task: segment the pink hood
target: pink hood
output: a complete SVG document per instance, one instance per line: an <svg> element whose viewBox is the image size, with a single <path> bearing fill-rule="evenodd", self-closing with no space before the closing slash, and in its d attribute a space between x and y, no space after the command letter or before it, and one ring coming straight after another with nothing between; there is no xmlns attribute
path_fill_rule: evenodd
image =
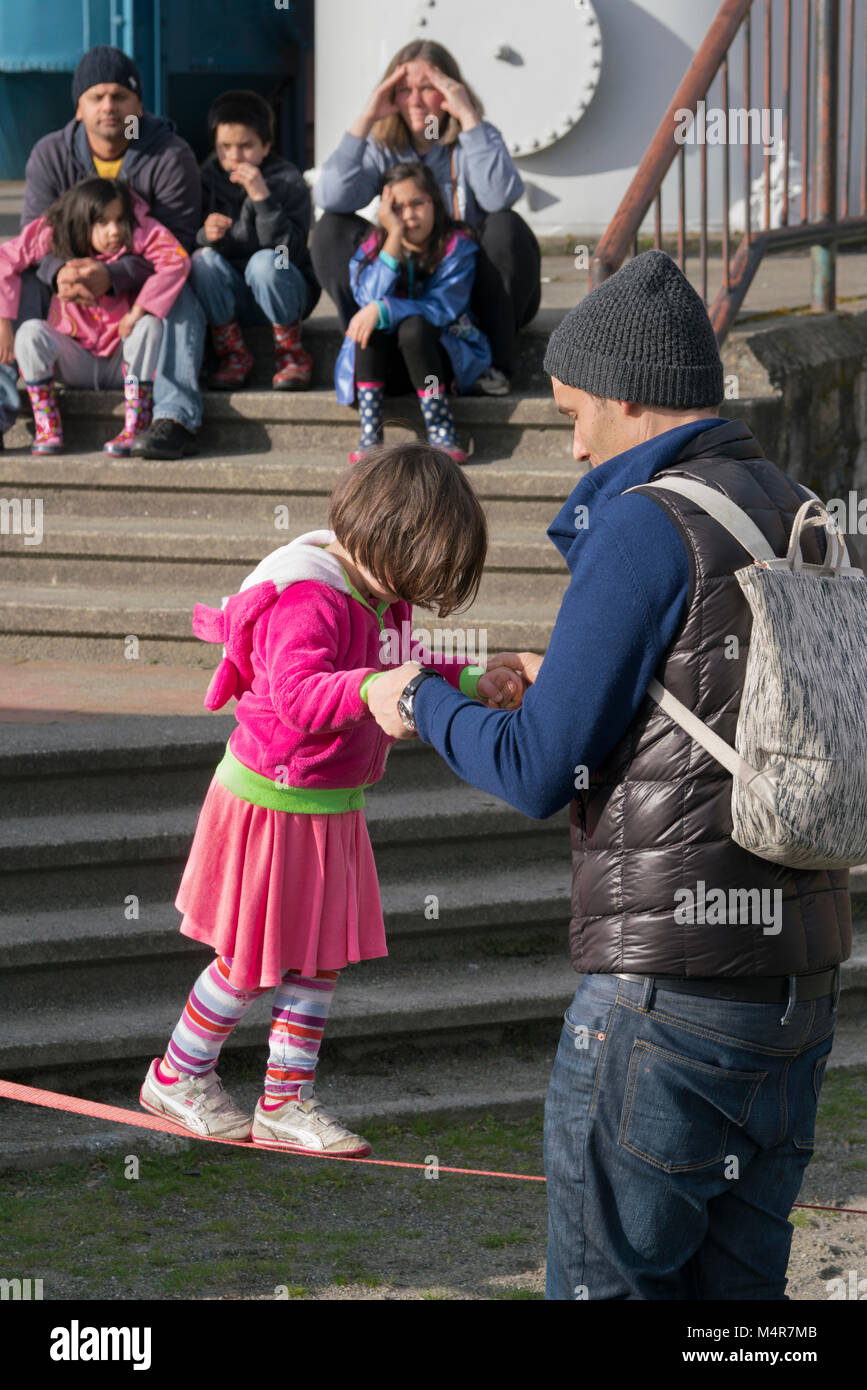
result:
<svg viewBox="0 0 867 1390"><path fill-rule="evenodd" d="M204 698L207 708L218 709L235 696L237 725L229 742L233 753L244 766L285 786L315 788L350 788L373 784L382 776L391 739L379 729L359 691L368 676L391 668L384 637L396 643L412 620L412 605L399 600L378 613L351 593L339 558L320 548L336 539L332 531L308 532L268 555L219 610L196 604L193 619L193 633L207 641L224 643L224 654ZM466 663L433 659L446 679L457 688Z"/></svg>

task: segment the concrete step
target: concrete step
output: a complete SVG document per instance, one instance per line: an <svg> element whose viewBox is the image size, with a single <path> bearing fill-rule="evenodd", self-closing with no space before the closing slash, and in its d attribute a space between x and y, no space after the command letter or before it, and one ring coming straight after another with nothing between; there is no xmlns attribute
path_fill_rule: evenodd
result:
<svg viewBox="0 0 867 1390"><path fill-rule="evenodd" d="M5 915L115 904L120 915L132 894L139 903L158 903L174 898L189 850L201 802L157 811L87 813L73 816L35 816L19 822L5 821L0 826L0 891ZM568 864L568 811L563 811L544 821L530 820L503 803L467 787L464 792L432 788L420 799L416 791L370 791L367 800L367 820L381 878L394 881L406 875L409 854L420 913L432 879L438 878L444 861L454 873L499 864L506 853L517 862L559 851Z"/></svg>
<svg viewBox="0 0 867 1390"><path fill-rule="evenodd" d="M69 658L94 661L123 659L164 660L213 669L218 664L219 648L199 641L191 633L192 608L196 601L219 607L225 591L215 578L192 595L177 589L102 585L98 564L95 560L92 585L51 585L29 582L6 582L0 595L0 657ZM565 572L515 572L505 593L501 577L496 571L485 574L476 602L462 614L441 620L425 614L424 627L487 634L487 651L511 648L545 651L568 577ZM125 642L130 635L138 640L138 651Z"/></svg>
<svg viewBox="0 0 867 1390"><path fill-rule="evenodd" d="M440 961L435 970L423 963L365 963L342 974L340 1004L329 1017L329 1040L371 1050L396 1037L471 1037L474 1030L490 1025L553 1023L562 1015L574 992L574 973L565 954L555 957L504 959L489 961ZM41 971L42 989L18 989L5 1015L0 1047L0 1074L8 1079L30 1073L68 1074L71 1068L131 1060L138 1068L164 1049L195 977L186 972L184 985L172 997L166 990L166 962L156 961L139 965L135 996L113 993L110 965L92 964L89 997L68 998L65 971ZM232 1035L235 1046L252 1045L261 1050L270 1017L270 998L265 996L255 1001Z"/></svg>
<svg viewBox="0 0 867 1390"><path fill-rule="evenodd" d="M443 863L444 857L414 859L411 875L379 874L390 959L414 959L445 952L465 954L483 942L489 954L530 954L544 937L547 949L564 948L570 909L570 870L565 845L537 853L522 860L495 846L472 864ZM202 949L178 931L181 916L171 900L141 902L138 917L129 921L116 903L70 909L5 913L2 918L3 949L0 973L15 971L16 982L32 969L50 966L71 970L98 961L128 965L146 957L169 957ZM430 917L432 894L438 916Z"/></svg>
<svg viewBox="0 0 867 1390"><path fill-rule="evenodd" d="M479 954L478 959L441 959L433 970L425 961L368 961L343 972L328 1027L329 1050L342 1056L375 1056L401 1039L412 1040L414 1047L468 1047L494 1030L537 1037L541 1028L554 1037L577 984L565 953L496 959ZM0 1045L0 1076L62 1090L96 1077L142 1076L151 1057L161 1055L180 1013L196 969L191 959L172 963L193 968L168 971L164 960L138 964L134 997L124 986L118 990L112 965L92 964L89 993L69 992L66 971L46 969L11 997ZM852 1036L854 1062L859 1039L851 1027L863 1013L867 983L867 957L843 965L839 1019ZM227 1051L253 1049L261 1056L270 1016L270 995L264 995L253 1003L233 1032ZM860 1059L863 1065L863 1032Z"/></svg>
<svg viewBox="0 0 867 1390"><path fill-rule="evenodd" d="M52 501L45 499L48 515L41 544L32 546L25 535L7 536L0 558L0 581L20 581L24 562L31 584L71 587L96 579L106 586L129 584L160 588L175 585L187 595L194 586L218 585L225 594L233 591L269 550L285 543L292 532L276 533L272 518L250 526L242 519L213 521L193 519L56 515ZM513 524L491 523L486 571L512 574L523 571L559 573L568 582L566 563L545 534L546 521L523 521L524 503L495 504L513 517ZM316 497L303 507L292 504L293 532L298 534L327 525L327 501ZM547 504L535 503L535 510L541 511Z"/></svg>
<svg viewBox="0 0 867 1390"><path fill-rule="evenodd" d="M0 773L5 793L0 802L0 821L56 813L68 816L89 812L141 810L193 804L202 797L236 723L232 715L212 714L204 716L102 716L97 723L19 725L0 723ZM433 749L417 740L393 744L387 761L387 786L394 789L455 785L454 775ZM208 682L205 672L201 677L202 695Z"/></svg>
<svg viewBox="0 0 867 1390"><path fill-rule="evenodd" d="M112 458L99 451L48 457L8 451L0 454L0 486L4 495L52 498L52 511L60 515L83 513L93 498L100 499L100 517L161 516L181 520L238 519L240 506L247 524L264 517L273 525L275 504L293 499L298 508L318 505L310 499L327 498L347 467L345 457L327 448L314 451L296 446L277 457L255 453L213 457L198 455L171 461ZM571 459L571 448L555 458L501 455L467 469L466 476L485 503L520 501L524 507L536 501L561 505L587 468ZM175 502L166 513L150 511L165 493ZM299 511L299 532L307 519L317 520L319 514ZM63 513L58 509L64 497L77 504ZM220 509L221 500L231 498L231 507ZM550 520L547 508L539 516ZM515 514L503 510L502 518ZM268 506L261 510L263 495Z"/></svg>
<svg viewBox="0 0 867 1390"><path fill-rule="evenodd" d="M359 431L357 410L337 403L333 389L322 388L303 391L277 391L203 392L203 423L198 442L200 453L219 455L300 451L324 454L343 459L357 446ZM520 454L569 459L571 427L557 411L551 393L516 391L504 397L453 397L451 406L465 452L486 459ZM121 392L97 392L65 388L60 403L67 449L101 451L103 443L117 431L123 414ZM385 441L389 444L424 436L424 424L416 395L388 397L385 414ZM29 451L33 429L27 408L4 437L6 451Z"/></svg>

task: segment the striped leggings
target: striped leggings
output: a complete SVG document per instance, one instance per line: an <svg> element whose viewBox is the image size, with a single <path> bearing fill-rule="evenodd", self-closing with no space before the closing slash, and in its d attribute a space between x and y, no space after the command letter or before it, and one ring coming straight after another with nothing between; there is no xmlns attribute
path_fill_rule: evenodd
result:
<svg viewBox="0 0 867 1390"><path fill-rule="evenodd" d="M297 1098L300 1085L313 1082L322 1037L339 970L324 970L309 978L291 970L284 973L282 983L275 987L269 1043L269 1060L263 1092L274 1102ZM270 986L241 992L228 983L232 960L220 955L196 980L168 1046L164 1059L177 1070L188 1075L202 1075L215 1068L222 1045L254 999L267 992Z"/></svg>

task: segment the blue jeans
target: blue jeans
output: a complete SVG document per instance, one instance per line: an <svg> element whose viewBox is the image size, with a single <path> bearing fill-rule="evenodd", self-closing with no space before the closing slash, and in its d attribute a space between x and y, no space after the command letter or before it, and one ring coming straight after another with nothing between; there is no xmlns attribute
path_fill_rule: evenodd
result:
<svg viewBox="0 0 867 1390"><path fill-rule="evenodd" d="M303 276L294 264L278 265L275 249L263 249L253 254L246 264L243 275L223 256L212 248L201 248L193 256L191 278L195 291L203 306L208 324L221 325L236 317L241 324L258 324L269 323L288 326L299 320L307 306L309 291Z"/></svg>
<svg viewBox="0 0 867 1390"><path fill-rule="evenodd" d="M189 282L182 289L165 320L160 352L154 384L154 419L168 418L175 420L193 433L200 428L202 417L202 399L198 383L204 349L206 325L202 306Z"/></svg>
<svg viewBox="0 0 867 1390"><path fill-rule="evenodd" d="M50 302L50 290L39 281L34 270L27 270L22 273L18 315L12 324L15 331L26 321L33 318L44 319ZM20 407L20 399L17 384L19 372L17 365L0 364L0 436L12 427Z"/></svg>
<svg viewBox="0 0 867 1390"><path fill-rule="evenodd" d="M785 1004L735 1002L663 990L651 980L625 981L610 975L585 975L567 1011L545 1106L545 1168L548 1182L549 1232L546 1298L557 1300L783 1300L793 1227L787 1221L813 1150L816 1112L827 1056L832 1047L838 993L796 1004L784 1029L780 1024Z"/></svg>

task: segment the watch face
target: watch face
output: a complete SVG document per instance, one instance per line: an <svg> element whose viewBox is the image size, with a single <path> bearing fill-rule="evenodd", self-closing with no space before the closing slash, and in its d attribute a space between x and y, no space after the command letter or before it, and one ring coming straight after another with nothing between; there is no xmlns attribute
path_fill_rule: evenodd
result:
<svg viewBox="0 0 867 1390"><path fill-rule="evenodd" d="M417 730L412 715L412 706L411 701L407 701L402 695L398 701L397 706L398 712L402 722L406 728L412 731Z"/></svg>

